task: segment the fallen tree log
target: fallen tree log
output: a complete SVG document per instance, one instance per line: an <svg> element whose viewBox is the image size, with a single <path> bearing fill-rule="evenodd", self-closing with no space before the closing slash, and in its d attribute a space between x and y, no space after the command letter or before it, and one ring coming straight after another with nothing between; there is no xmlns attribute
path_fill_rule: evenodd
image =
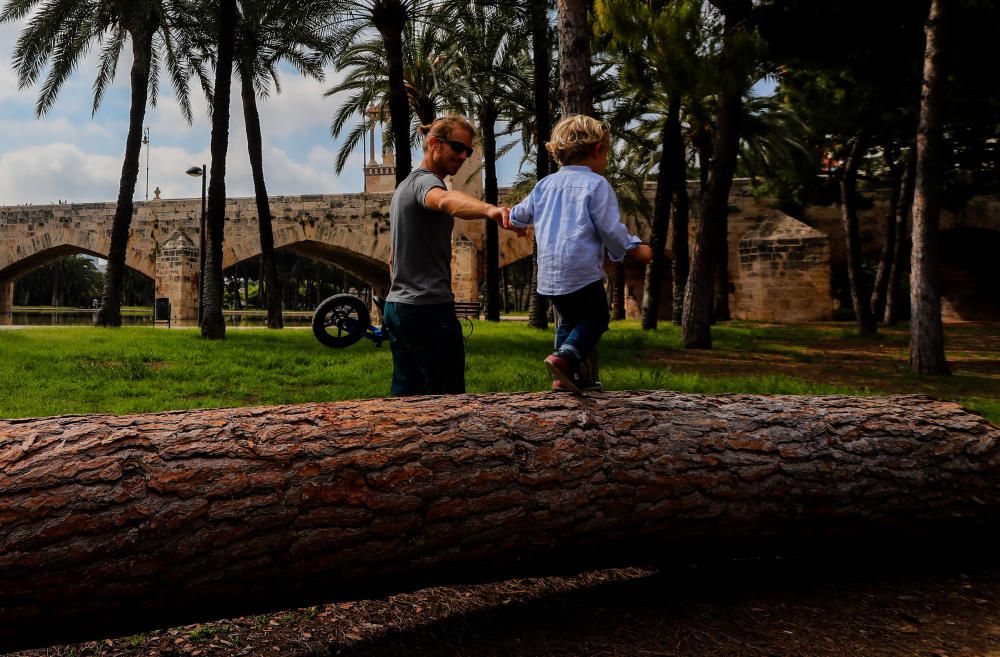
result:
<svg viewBox="0 0 1000 657"><path fill-rule="evenodd" d="M956 405L913 396L883 398L693 395L660 391L610 393L584 398L542 394L434 397L119 416L73 416L0 422L0 647L7 649L89 638L444 583L660 558L672 550L718 545L759 549L798 540L866 540L994 530L1000 523L1000 429Z"/></svg>

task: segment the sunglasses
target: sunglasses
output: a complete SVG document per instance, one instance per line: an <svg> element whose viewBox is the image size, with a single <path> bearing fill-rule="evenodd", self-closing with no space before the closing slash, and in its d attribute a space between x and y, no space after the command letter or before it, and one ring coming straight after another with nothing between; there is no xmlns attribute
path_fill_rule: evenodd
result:
<svg viewBox="0 0 1000 657"><path fill-rule="evenodd" d="M474 153L473 148L459 141L446 139L435 136L439 141L446 143L455 153L464 153L468 158Z"/></svg>

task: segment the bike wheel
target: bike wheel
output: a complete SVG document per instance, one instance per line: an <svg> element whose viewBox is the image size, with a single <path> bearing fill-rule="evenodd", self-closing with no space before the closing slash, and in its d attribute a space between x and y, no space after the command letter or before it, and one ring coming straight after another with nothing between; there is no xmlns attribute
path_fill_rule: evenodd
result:
<svg viewBox="0 0 1000 657"><path fill-rule="evenodd" d="M366 333L370 325L370 314L363 301L352 294L338 294L326 299L317 307L312 320L312 330L317 340L326 346L334 348L343 348L358 342Z"/></svg>

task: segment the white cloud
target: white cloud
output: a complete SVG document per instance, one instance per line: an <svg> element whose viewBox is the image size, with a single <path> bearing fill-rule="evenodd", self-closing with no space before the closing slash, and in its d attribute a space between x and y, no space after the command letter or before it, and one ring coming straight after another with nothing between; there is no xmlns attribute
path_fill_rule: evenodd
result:
<svg viewBox="0 0 1000 657"><path fill-rule="evenodd" d="M0 204L100 201L116 199L128 124L128 52L120 62L118 75L96 117L90 116L96 52L91 52L68 81L50 112L40 119L33 118L38 86L19 92L9 58L22 24L0 24L0 153ZM272 195L348 193L363 190L363 156L360 147L351 155L342 177L334 174L335 153L339 144L330 140L329 125L343 94L327 99L322 94L346 75L329 69L324 83L302 77L289 68L281 69L282 92L258 101L262 124L265 174ZM186 168L210 163L209 150L211 127L205 100L197 83L192 81L191 95L194 117L192 126L184 120L169 84L165 78L156 107L147 109L145 125L150 127L150 146L142 151L135 198L140 201L146 194L146 171L148 154L150 199L158 186L164 198L198 197L201 193L200 180L185 175ZM231 196L253 195L238 81L234 80L231 110L230 145L227 160L227 193Z"/></svg>
<svg viewBox="0 0 1000 657"><path fill-rule="evenodd" d="M53 143L0 153L0 201L4 204L38 203L54 203L60 200L79 202L112 201L116 196L122 161L117 157L87 153L75 145L64 143Z"/></svg>

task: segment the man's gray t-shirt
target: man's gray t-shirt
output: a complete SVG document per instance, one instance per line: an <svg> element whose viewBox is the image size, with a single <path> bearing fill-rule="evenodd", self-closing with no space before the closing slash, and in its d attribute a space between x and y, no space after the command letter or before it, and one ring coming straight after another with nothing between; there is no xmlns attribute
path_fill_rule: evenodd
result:
<svg viewBox="0 0 1000 657"><path fill-rule="evenodd" d="M446 189L443 179L427 169L416 169L397 187L392 198L390 210L392 257L391 286L386 301L408 304L425 305L450 302L454 299L451 284L451 242L454 220L451 215L425 208L424 202L427 192L436 187Z"/></svg>

